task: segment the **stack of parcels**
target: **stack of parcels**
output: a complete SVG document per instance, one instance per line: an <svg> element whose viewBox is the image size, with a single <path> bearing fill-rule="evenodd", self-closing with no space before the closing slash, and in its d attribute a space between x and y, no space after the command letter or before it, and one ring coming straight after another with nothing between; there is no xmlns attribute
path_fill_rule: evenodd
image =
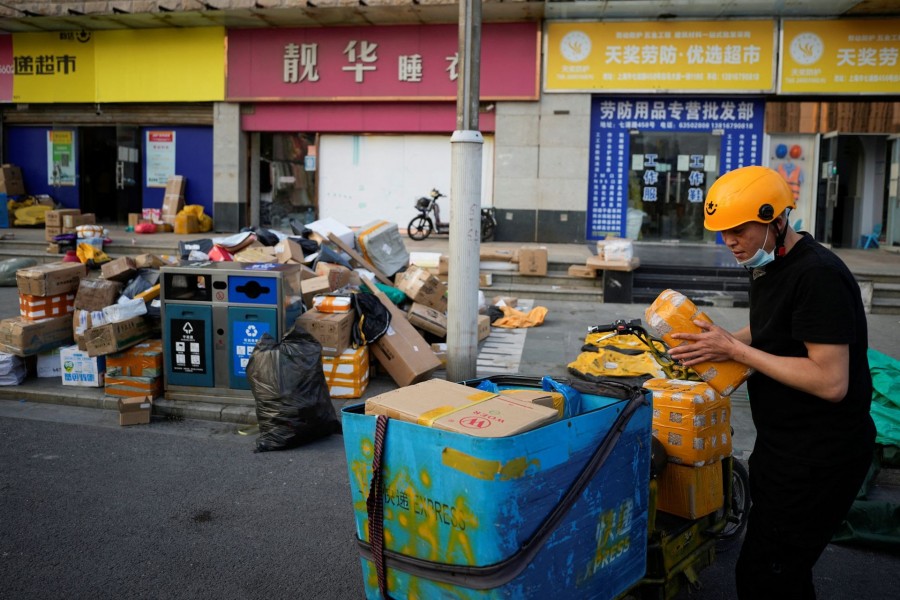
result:
<svg viewBox="0 0 900 600"><path fill-rule="evenodd" d="M596 278L599 271L632 271L640 267L640 259L633 254L633 244L631 240L608 236L604 239L596 241L596 255L588 257L584 265L571 265L568 270L568 274L573 277L590 278Z"/></svg>
<svg viewBox="0 0 900 600"><path fill-rule="evenodd" d="M677 291L668 289L663 291L645 311L646 320L656 331L669 347L675 347L688 342L671 337L675 333L688 333L695 334L703 332L693 321L698 320L713 324L712 319L698 309L692 301ZM723 396L730 396L755 370L735 361L720 361L718 362L703 362L693 366L692 369L717 392Z"/></svg>
<svg viewBox="0 0 900 600"><path fill-rule="evenodd" d="M368 384L370 367L368 347L364 345L355 349L347 348L338 356L323 356L322 361L323 369L331 398L348 399L360 398L366 390Z"/></svg>
<svg viewBox="0 0 900 600"><path fill-rule="evenodd" d="M295 321L295 325L300 326L318 340L322 347L322 357L340 357L351 344L351 330L355 316L355 312L350 305L350 296L321 296L317 298L335 298L346 299L346 310L334 310L321 304L323 310L315 308L304 313Z"/></svg>
<svg viewBox="0 0 900 600"><path fill-rule="evenodd" d="M433 428L485 438L505 437L531 430L558 420L559 416L552 393L535 390L517 390L509 395L505 390L499 393L488 392L438 379L432 379L408 387L396 389L366 400L365 415L385 415L392 418Z"/></svg>
<svg viewBox="0 0 900 600"><path fill-rule="evenodd" d="M20 316L0 321L0 350L21 357L51 350L72 343L72 312L74 308L74 292L87 271L82 263L68 263L58 262L17 270L16 277L19 294Z"/></svg>
<svg viewBox="0 0 900 600"><path fill-rule="evenodd" d="M412 265L396 276L396 287L413 301L406 313L406 318L417 330L443 340L447 337L447 300L446 296L447 288L439 278L424 268ZM485 339L490 334L490 318L486 315L477 315L478 341Z"/></svg>
<svg viewBox="0 0 900 600"><path fill-rule="evenodd" d="M162 341L158 339L152 339L138 344L121 352L109 354L106 358L106 382L105 391L108 396L127 397L159 397L163 390L163 358Z"/></svg>
<svg viewBox="0 0 900 600"><path fill-rule="evenodd" d="M730 398L721 396L705 382L655 378L646 381L643 386L652 392L653 411L652 432L665 448L669 461L659 478L659 492L658 507L662 511L692 519L707 515L721 507L724 500L722 482L722 459L731 456Z"/></svg>

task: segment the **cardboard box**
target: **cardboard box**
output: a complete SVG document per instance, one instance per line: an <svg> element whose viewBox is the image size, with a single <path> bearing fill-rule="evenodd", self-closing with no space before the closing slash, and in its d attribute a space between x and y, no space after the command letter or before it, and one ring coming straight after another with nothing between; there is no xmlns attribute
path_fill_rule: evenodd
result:
<svg viewBox="0 0 900 600"><path fill-rule="evenodd" d="M101 274L104 279L126 283L136 275L137 271L133 258L129 256L123 256L105 263L101 267Z"/></svg>
<svg viewBox="0 0 900 600"><path fill-rule="evenodd" d="M637 257L633 257L627 261L608 261L596 256L587 257L586 263L586 267L598 270L631 271L637 269L640 265L640 259Z"/></svg>
<svg viewBox="0 0 900 600"><path fill-rule="evenodd" d="M16 195L23 195L26 193L21 171L19 167L11 164L4 164L0 169L0 193L4 193L11 196Z"/></svg>
<svg viewBox="0 0 900 600"><path fill-rule="evenodd" d="M402 387L427 379L441 364L421 335L407 320L404 313L375 285L373 279L366 276L366 285L391 314L392 320L387 332L370 347L372 354L398 385Z"/></svg>
<svg viewBox="0 0 900 600"><path fill-rule="evenodd" d="M301 327L308 332L320 342L323 356L340 356L350 344L351 328L354 321L355 312L333 313L324 313L313 308L297 318L295 325Z"/></svg>
<svg viewBox="0 0 900 600"><path fill-rule="evenodd" d="M509 296L498 296L500 295L492 297L491 304L497 306L508 306L514 308L518 305L518 298Z"/></svg>
<svg viewBox="0 0 900 600"><path fill-rule="evenodd" d="M438 266L438 275L449 275L449 256L442 254L439 259Z"/></svg>
<svg viewBox="0 0 900 600"><path fill-rule="evenodd" d="M20 316L29 321L33 321L62 316L73 313L74 309L75 294L70 292L51 296L33 296L25 294L19 294L19 308Z"/></svg>
<svg viewBox="0 0 900 600"><path fill-rule="evenodd" d="M128 227L133 228L141 222L142 218L141 213L128 213Z"/></svg>
<svg viewBox="0 0 900 600"><path fill-rule="evenodd" d="M60 353L60 347L49 351L37 354L36 372L37 378L44 378L61 377L62 372L61 368Z"/></svg>
<svg viewBox="0 0 900 600"><path fill-rule="evenodd" d="M121 294L123 286L121 282L104 279L90 279L86 278L81 280L74 301L74 308L81 310L92 311L99 311L106 307L115 303Z"/></svg>
<svg viewBox="0 0 900 600"><path fill-rule="evenodd" d="M597 269L586 265L570 265L567 272L570 277L575 277L592 279L597 277Z"/></svg>
<svg viewBox="0 0 900 600"><path fill-rule="evenodd" d="M60 357L62 376L62 384L67 386L90 387L103 387L106 367L105 362L105 357L91 357L85 352L80 350L74 345L60 349Z"/></svg>
<svg viewBox="0 0 900 600"><path fill-rule="evenodd" d="M443 312L447 311L446 287L438 278L420 267L412 266L402 273L398 274L395 279L396 287L402 291L412 300Z"/></svg>
<svg viewBox="0 0 900 600"><path fill-rule="evenodd" d="M107 355L107 379L114 377L157 378L161 377L163 373L163 352L161 339L153 339L142 342L123 351Z"/></svg>
<svg viewBox="0 0 900 600"><path fill-rule="evenodd" d="M431 348L435 355L441 363L442 367L446 367L447 359L447 343L442 342L440 343L432 343Z"/></svg>
<svg viewBox="0 0 900 600"><path fill-rule="evenodd" d="M17 285L20 293L35 296L51 296L76 291L82 278L86 276L87 271L85 265L81 263L65 262L55 262L17 270L16 275Z"/></svg>
<svg viewBox="0 0 900 600"><path fill-rule="evenodd" d="M313 305L313 299L316 295L331 292L330 282L327 276L317 276L310 278L301 280L301 292L304 305L310 309Z"/></svg>
<svg viewBox="0 0 900 600"><path fill-rule="evenodd" d="M80 215L81 211L78 209L58 209L45 212L45 223L47 227L54 227L61 228L63 225L63 217L66 215Z"/></svg>
<svg viewBox="0 0 900 600"><path fill-rule="evenodd" d="M273 247L260 246L249 246L234 254L233 258L235 262L252 263L262 263L273 264L277 262Z"/></svg>
<svg viewBox="0 0 900 600"><path fill-rule="evenodd" d="M86 350L90 356L98 356L120 351L136 344L150 337L153 333L150 323L141 316L137 316L120 322L106 324L86 330L84 339Z"/></svg>
<svg viewBox="0 0 900 600"><path fill-rule="evenodd" d="M722 462L718 461L710 465L695 467L668 463L658 478L657 508L661 511L688 519L696 519L712 513L721 508L724 503L724 496Z"/></svg>
<svg viewBox="0 0 900 600"><path fill-rule="evenodd" d="M85 339L85 332L92 327L97 327L106 323L106 319L102 311L89 311L76 308L73 314L72 325L73 339L76 344L82 350L86 350Z"/></svg>
<svg viewBox="0 0 900 600"><path fill-rule="evenodd" d="M365 413L371 415L383 414L393 418L445 430L481 437L504 437L524 432L557 420L558 410L530 402L518 401L513 398L437 379L433 379L409 387L397 389L366 400Z"/></svg>
<svg viewBox="0 0 900 600"><path fill-rule="evenodd" d="M280 263L303 263L305 256L301 245L295 241L288 238L281 241L274 246L277 260Z"/></svg>
<svg viewBox="0 0 900 600"><path fill-rule="evenodd" d="M503 249L486 247L482 246L479 252L479 257L480 261L512 262L517 251L510 249Z"/></svg>
<svg viewBox="0 0 900 600"><path fill-rule="evenodd" d="M350 398L360 398L366 390L369 378L369 370L368 346L363 345L355 349L348 348L341 355L333 357L323 356L322 361L323 369L331 398Z"/></svg>
<svg viewBox="0 0 900 600"><path fill-rule="evenodd" d="M443 338L447 336L447 318L446 314L428 306L414 302L409 309L407 313L407 320L414 326Z"/></svg>
<svg viewBox="0 0 900 600"><path fill-rule="evenodd" d="M134 264L136 269L149 268L158 269L166 264L160 257L154 254L140 254L133 257Z"/></svg>
<svg viewBox="0 0 900 600"><path fill-rule="evenodd" d="M78 227L82 225L92 225L96 224L96 215L93 213L86 213L82 214L64 214L62 218L62 227L64 233L75 233Z"/></svg>
<svg viewBox="0 0 900 600"><path fill-rule="evenodd" d="M149 424L151 415L153 399L151 396L142 396L138 397L122 398L118 399L119 422L120 426L143 424Z"/></svg>
<svg viewBox="0 0 900 600"><path fill-rule="evenodd" d="M331 263L319 262L316 266L315 270L318 276L324 276L328 278L329 284L332 290L336 290L345 287L350 283L351 271L346 266Z"/></svg>
<svg viewBox="0 0 900 600"><path fill-rule="evenodd" d="M546 247L523 247L518 250L519 274L529 276L546 276L548 268L548 252Z"/></svg>
<svg viewBox="0 0 900 600"><path fill-rule="evenodd" d="M168 178L165 190L165 195L184 196L186 184L186 180L184 176L180 175L172 175Z"/></svg>
<svg viewBox="0 0 900 600"><path fill-rule="evenodd" d="M176 195L166 194L163 200L163 204L161 210L161 218L163 222L174 226L176 216L184 207L184 197L180 195Z"/></svg>
<svg viewBox="0 0 900 600"><path fill-rule="evenodd" d="M45 241L52 242L55 240L55 237L63 234L62 226L49 226L49 225L45 227Z"/></svg>
<svg viewBox="0 0 900 600"><path fill-rule="evenodd" d="M479 272L479 287L490 287L492 284L492 273L486 272Z"/></svg>
<svg viewBox="0 0 900 600"><path fill-rule="evenodd" d="M36 321L29 321L19 317L10 318L0 321L0 351L19 356L26 356L51 350L72 343L72 315L64 316Z"/></svg>
<svg viewBox="0 0 900 600"><path fill-rule="evenodd" d="M605 239L596 241L597 257L600 261L617 262L625 262L630 261L633 257L633 240L613 237L606 237Z"/></svg>
<svg viewBox="0 0 900 600"><path fill-rule="evenodd" d="M478 315L477 324L477 339L479 342L489 337L491 330L491 326L490 317L487 315Z"/></svg>

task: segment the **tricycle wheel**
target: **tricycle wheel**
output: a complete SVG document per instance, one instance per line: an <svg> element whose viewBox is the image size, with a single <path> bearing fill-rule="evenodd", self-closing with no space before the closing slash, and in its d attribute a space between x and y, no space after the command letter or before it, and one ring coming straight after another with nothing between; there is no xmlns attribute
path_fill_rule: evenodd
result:
<svg viewBox="0 0 900 600"><path fill-rule="evenodd" d="M419 241L426 239L432 232L433 228L431 220L424 216L420 215L412 219L409 224L407 229L409 237L414 240Z"/></svg>
<svg viewBox="0 0 900 600"><path fill-rule="evenodd" d="M732 457L730 505L725 512L726 526L718 536L719 541L716 547L720 550L726 550L732 542L740 537L746 527L751 505L749 486L749 476L745 466L738 460Z"/></svg>

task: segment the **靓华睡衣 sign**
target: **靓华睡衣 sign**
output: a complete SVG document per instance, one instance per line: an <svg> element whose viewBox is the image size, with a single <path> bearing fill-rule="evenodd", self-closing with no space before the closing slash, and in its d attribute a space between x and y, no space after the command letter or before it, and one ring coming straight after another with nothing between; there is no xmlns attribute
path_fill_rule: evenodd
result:
<svg viewBox="0 0 900 600"><path fill-rule="evenodd" d="M228 53L227 100L301 101L336 100L356 101L363 100L455 100L461 65L458 50L458 27L454 25L400 25L303 29L238 30L228 31ZM491 23L483 25L482 38L480 95L481 99L538 99L539 33L537 23Z"/></svg>

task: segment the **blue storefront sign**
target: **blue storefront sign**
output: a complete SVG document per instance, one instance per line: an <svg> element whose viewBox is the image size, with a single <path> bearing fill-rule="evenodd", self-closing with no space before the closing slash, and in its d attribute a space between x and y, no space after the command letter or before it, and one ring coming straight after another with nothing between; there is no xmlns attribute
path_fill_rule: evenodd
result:
<svg viewBox="0 0 900 600"><path fill-rule="evenodd" d="M611 235L626 237L626 220L629 203L629 169L634 169L631 147L632 133L645 132L681 134L696 133L721 136L718 175L742 166L762 164L764 105L763 100L744 98L650 97L611 97L597 96L592 99L588 201L586 220L586 238L592 241ZM653 154L641 155L639 168L643 170L639 201L656 202L658 172ZM704 155L688 156L689 177L688 202L702 204L704 191Z"/></svg>

